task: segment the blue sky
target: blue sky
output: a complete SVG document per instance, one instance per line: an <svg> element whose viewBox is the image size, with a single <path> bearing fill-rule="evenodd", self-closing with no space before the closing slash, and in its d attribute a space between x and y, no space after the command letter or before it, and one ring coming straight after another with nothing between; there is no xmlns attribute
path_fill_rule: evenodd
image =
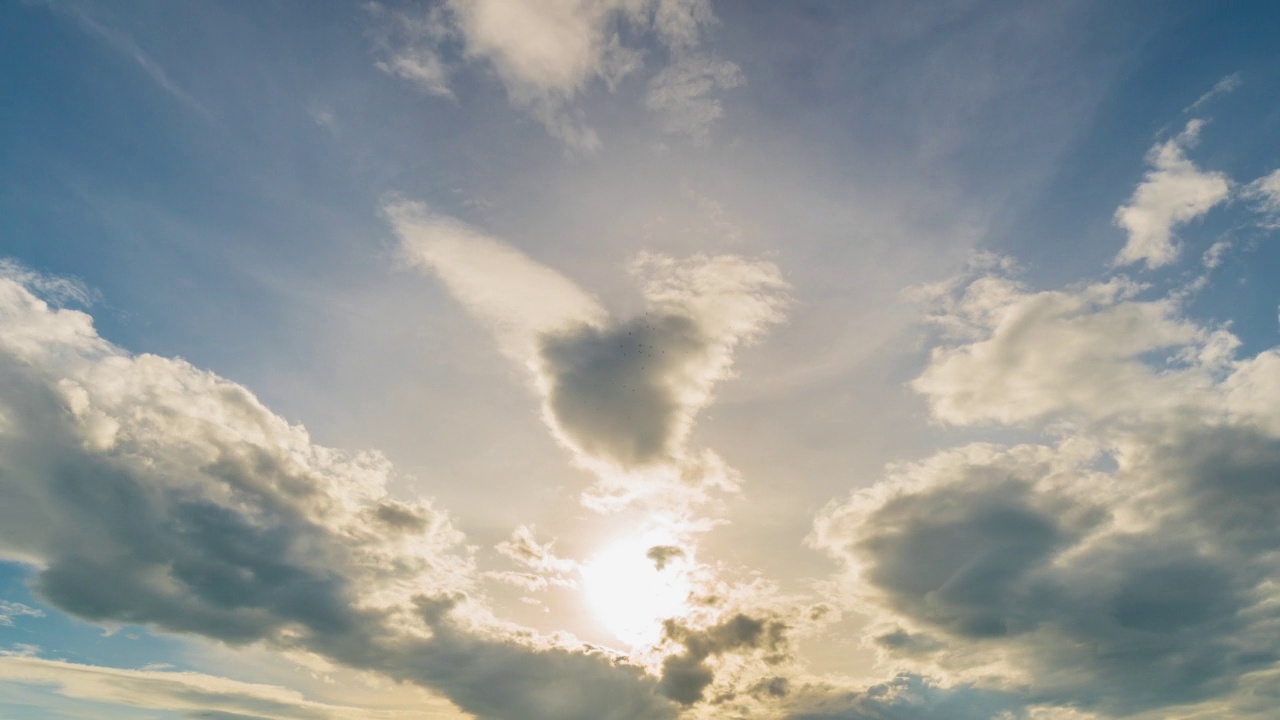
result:
<svg viewBox="0 0 1280 720"><path fill-rule="evenodd" d="M0 718L436 718L1262 718L1274 707L1280 621L1274 606L1280 370L1280 135L1280 13L1269 3L942 2L784 3L672 0L193 3L20 0L0 9L0 574Z"/></svg>

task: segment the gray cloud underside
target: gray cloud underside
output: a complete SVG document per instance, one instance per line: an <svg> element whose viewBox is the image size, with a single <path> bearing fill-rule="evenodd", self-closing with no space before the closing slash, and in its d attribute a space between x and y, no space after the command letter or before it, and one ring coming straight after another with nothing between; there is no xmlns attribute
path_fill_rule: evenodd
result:
<svg viewBox="0 0 1280 720"><path fill-rule="evenodd" d="M127 354L98 337L87 314L44 304L15 278L0 278L0 555L35 565L34 587L46 602L78 616L99 622L137 623L235 644L256 643L309 650L348 666L376 671L440 691L463 709L486 718L668 718L674 713L643 671L601 654L553 647L535 636L484 624L464 598L476 575L468 551L446 516L422 502L394 501L385 494L390 468L378 455L350 455L313 444L304 431L267 411L246 389L177 360ZM443 606L426 597L456 598Z"/></svg>
<svg viewBox="0 0 1280 720"><path fill-rule="evenodd" d="M1139 288L1117 292L1115 283L1057 292L1033 292L996 276L986 276L958 289L938 318L956 341L939 348L915 387L926 395L937 418L956 424L1009 423L1046 430L1057 439L1042 445L970 445L894 471L890 478L823 513L813 539L846 563L862 607L878 622L875 641L889 659L912 667L966 677L999 677L1029 705L1086 709L1113 717L1180 706L1238 717L1266 716L1250 704L1257 681L1280 668L1280 610L1274 602L1274 580L1280 573L1280 412L1280 352L1235 359L1238 342L1221 328L1201 327L1183 317L1175 300L1139 300Z"/></svg>
<svg viewBox="0 0 1280 720"><path fill-rule="evenodd" d="M621 466L641 465L670 457L677 451L687 413L678 382L707 355L707 340L693 320L682 316L641 317L607 329L588 328L545 338L539 355L548 387L547 405L560 431L587 455L603 458Z"/></svg>

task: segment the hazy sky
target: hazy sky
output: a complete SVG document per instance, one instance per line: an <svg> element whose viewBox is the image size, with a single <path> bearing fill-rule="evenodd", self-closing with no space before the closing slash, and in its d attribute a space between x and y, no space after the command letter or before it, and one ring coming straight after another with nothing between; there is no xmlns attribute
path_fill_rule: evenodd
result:
<svg viewBox="0 0 1280 720"><path fill-rule="evenodd" d="M1280 700L1280 11L1271 2L712 2L708 0L178 1L10 0L0 14L0 718L627 720L1047 720L1271 718Z"/></svg>

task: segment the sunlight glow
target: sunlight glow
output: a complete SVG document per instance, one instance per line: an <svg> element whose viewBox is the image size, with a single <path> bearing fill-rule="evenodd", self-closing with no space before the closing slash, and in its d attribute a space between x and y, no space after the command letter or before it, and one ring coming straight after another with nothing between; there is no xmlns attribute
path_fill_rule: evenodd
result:
<svg viewBox="0 0 1280 720"><path fill-rule="evenodd" d="M663 620L684 615L687 611L691 585L689 577L690 559L679 551L661 563L651 554L652 549L664 545L646 538L633 538L610 546L593 557L581 570L587 599L599 621L618 639L634 647L654 644L661 639Z"/></svg>

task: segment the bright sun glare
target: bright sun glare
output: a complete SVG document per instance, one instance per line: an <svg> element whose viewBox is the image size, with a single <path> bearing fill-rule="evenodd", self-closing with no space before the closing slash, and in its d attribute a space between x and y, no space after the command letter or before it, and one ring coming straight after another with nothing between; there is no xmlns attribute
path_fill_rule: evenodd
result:
<svg viewBox="0 0 1280 720"><path fill-rule="evenodd" d="M689 561L682 557L673 558L660 570L655 560L649 557L649 550L658 544L640 539L632 539L609 546L593 557L583 568L584 589L587 599L600 622L618 639L634 647L655 643L661 638L661 624L664 619L685 615L691 586L688 575Z"/></svg>

